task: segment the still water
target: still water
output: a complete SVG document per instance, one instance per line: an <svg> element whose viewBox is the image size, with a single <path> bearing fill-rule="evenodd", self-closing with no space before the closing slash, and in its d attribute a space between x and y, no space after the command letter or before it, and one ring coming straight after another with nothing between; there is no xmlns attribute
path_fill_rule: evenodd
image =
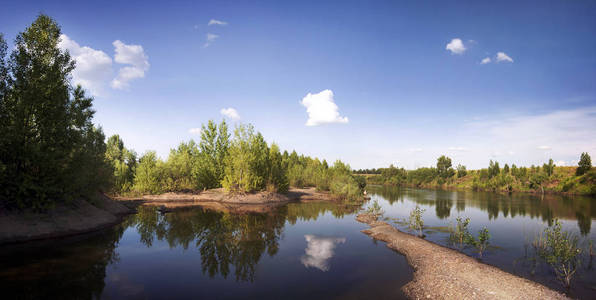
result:
<svg viewBox="0 0 596 300"><path fill-rule="evenodd" d="M535 235L547 227L553 218L561 220L564 228L580 236L582 245L586 246L589 239L595 242L596 199L579 197L541 196L519 194L505 195L490 193L441 191L371 186L367 189L373 200L361 206L317 202L289 204L266 214L232 214L189 207L164 214L152 208L141 208L137 214L129 216L123 223L108 230L64 239L0 247L0 285L4 299L171 299L179 298L212 299L258 298L265 299L307 298L312 299L403 299L400 288L412 279L412 271L403 256L374 241L359 231L367 227L355 221L355 215L376 200L383 208L387 221L407 232L407 228L403 221L417 204L424 209L426 239L449 247L447 227L459 216L471 218L470 230L473 234L486 225L491 235L490 246L481 260L510 272L539 282L560 291L564 290L548 266L533 257L530 244ZM584 254L582 264L568 294L575 298L596 299L596 273L588 257ZM464 248L466 254L476 256L473 250Z"/></svg>
<svg viewBox="0 0 596 300"><path fill-rule="evenodd" d="M489 248L483 255L481 261L498 267L509 272L541 283L562 292L567 292L569 296L582 299L596 299L596 261L592 263L588 250L588 241L596 242L596 199L591 197L518 194L502 194L483 192L430 190L376 186L370 186L366 188L372 195L371 202L377 200L385 212L384 217L395 226L404 231L408 231L406 220L411 212L417 205L424 209L423 217L426 239L451 248L458 248L449 242L448 228L454 225L457 217L470 218L470 232L476 235L481 228L487 227L491 235ZM547 264L536 257L531 244L535 237L552 223L555 218L561 222L563 229L578 235L583 251L581 264L573 281L571 291L566 291L556 279L555 274ZM478 257L473 248L459 249L470 256Z"/></svg>
<svg viewBox="0 0 596 300"><path fill-rule="evenodd" d="M204 210L200 208L186 208L163 214L154 209L142 208L119 226L98 233L59 240L0 247L0 285L4 299L28 298L77 299L227 299L250 298L273 299L303 298L316 299L387 299L404 298L399 288L412 279L412 272L403 256L385 247L384 243L376 243L359 231L366 227L354 220L360 207L319 202L289 204L268 214L234 214Z"/></svg>

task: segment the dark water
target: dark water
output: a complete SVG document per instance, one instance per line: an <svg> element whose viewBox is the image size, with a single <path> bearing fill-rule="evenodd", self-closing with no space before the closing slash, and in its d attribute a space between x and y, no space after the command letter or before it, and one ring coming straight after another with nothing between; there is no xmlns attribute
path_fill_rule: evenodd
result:
<svg viewBox="0 0 596 300"><path fill-rule="evenodd" d="M484 225L488 228L491 236L489 249L483 254L482 261L496 266L511 273L536 281L562 292L567 292L572 298L596 299L596 261L592 263L587 252L588 240L592 240L596 245L596 199L588 197L575 197L547 195L543 196L524 194L505 195L492 193L465 191L443 191L375 186L370 186L366 188L372 196L372 201L377 200L385 212L384 216L389 218L396 227L408 232L407 225L400 221L408 218L410 212L417 205L424 209L423 218L427 230L425 230L426 239L445 246L454 247L449 241L449 234L446 227L453 225L458 216L470 218L470 232L476 234ZM560 221L564 230L570 231L580 237L580 244L583 248L582 262L572 283L572 287L569 292L557 281L554 273L546 263L535 258L531 244L535 236L549 226L555 217ZM473 248L463 248L467 255L478 257Z"/></svg>
<svg viewBox="0 0 596 300"><path fill-rule="evenodd" d="M191 208L163 214L153 209L142 209L119 226L98 233L59 240L0 247L0 286L4 299L170 299L182 298L203 299L235 299L239 298L288 299L387 299L404 298L399 289L412 278L412 272L404 257L358 231L366 227L354 221L355 214L360 207L323 203L293 203L267 214L245 214L241 215Z"/></svg>

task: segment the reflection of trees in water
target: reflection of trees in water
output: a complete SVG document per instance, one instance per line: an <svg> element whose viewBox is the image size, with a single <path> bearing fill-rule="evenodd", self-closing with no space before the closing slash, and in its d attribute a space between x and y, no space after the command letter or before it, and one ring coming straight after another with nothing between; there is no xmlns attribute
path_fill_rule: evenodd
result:
<svg viewBox="0 0 596 300"><path fill-rule="evenodd" d="M294 225L299 220L314 220L329 210L336 218L357 211L360 207L324 202L310 202L308 203L292 203L266 214L235 214L224 212L218 212L196 208L182 209L165 215L150 207L140 207L138 213L130 218L127 225L135 227L141 237L141 242L150 247L154 244L154 239L166 241L170 247L180 246L186 249L193 244L198 249L201 255L201 263L202 271L212 277L219 274L226 279L233 268L236 281L254 281L256 267L264 252L271 256L276 254L279 248L279 242L286 220Z"/></svg>
<svg viewBox="0 0 596 300"><path fill-rule="evenodd" d="M592 198L580 196L549 195L517 194L502 194L486 192L461 191L423 190L385 186L367 186L370 193L380 195L392 204L397 201L411 200L418 204L424 205L435 206L436 216L441 219L449 217L454 202L458 212L464 211L467 206L478 208L487 213L489 219L497 219L501 213L504 217L527 216L534 218L538 218L550 225L553 218L568 219L577 219L580 232L586 236L590 231L592 218L596 216L596 203Z"/></svg>
<svg viewBox="0 0 596 300"><path fill-rule="evenodd" d="M0 253L0 287L3 292L3 299L99 299L105 286L106 267L120 259L115 251L124 231L124 226L116 226L111 229L91 235L74 237L64 240L33 242L25 244L3 247Z"/></svg>

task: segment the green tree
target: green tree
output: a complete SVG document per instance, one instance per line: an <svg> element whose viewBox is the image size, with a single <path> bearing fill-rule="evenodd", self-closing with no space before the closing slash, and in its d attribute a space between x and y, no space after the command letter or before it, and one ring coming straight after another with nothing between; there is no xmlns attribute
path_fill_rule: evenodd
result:
<svg viewBox="0 0 596 300"><path fill-rule="evenodd" d="M548 164L543 164L543 170L545 174L549 177L553 174L555 165L553 160L554 159L550 158Z"/></svg>
<svg viewBox="0 0 596 300"><path fill-rule="evenodd" d="M585 152L581 154L577 169L576 170L576 176L580 176L588 172L592 167L591 158L587 152Z"/></svg>
<svg viewBox="0 0 596 300"><path fill-rule="evenodd" d="M125 148L122 140L119 135L113 135L108 139L106 147L106 159L112 164L114 171L114 176L113 181L114 189L118 192L126 192L132 188L137 161L136 160L136 153Z"/></svg>
<svg viewBox="0 0 596 300"><path fill-rule="evenodd" d="M437 163L436 165L438 174L441 178L445 179L453 176L455 172L454 171L452 167L452 162L450 158L443 155L437 159Z"/></svg>
<svg viewBox="0 0 596 300"><path fill-rule="evenodd" d="M458 164L457 169L457 177L459 178L463 177L467 175L467 172L466 167L460 164Z"/></svg>
<svg viewBox="0 0 596 300"><path fill-rule="evenodd" d="M269 151L266 143L260 133L255 133L253 125L239 125L234 132L234 137L231 142L225 162L225 174L222 185L228 192L239 193L258 191L264 189L267 182L269 167L269 161L268 157Z"/></svg>
<svg viewBox="0 0 596 300"><path fill-rule="evenodd" d="M510 168L508 164L505 164L502 170L502 173L506 175L508 175L510 172Z"/></svg>
<svg viewBox="0 0 596 300"><path fill-rule="evenodd" d="M284 169L282 162L282 156L280 152L279 147L274 143L270 146L269 152L270 166L268 182L268 190L272 191L276 191L282 193L287 193L289 186L287 175L287 170Z"/></svg>
<svg viewBox="0 0 596 300"><path fill-rule="evenodd" d="M149 151L142 156L139 160L135 175L134 182L133 190L143 193L157 193L161 191L160 172L158 164L161 163L158 159L156 153L153 151Z"/></svg>
<svg viewBox="0 0 596 300"><path fill-rule="evenodd" d="M57 22L45 15L39 15L35 21L23 32L17 35L14 48L7 64L5 63L6 47L4 40L0 38L0 132L2 132L0 140L0 188L3 192L0 196L1 201L9 207L31 208L42 210L57 202L81 197L86 198L94 197L98 191L107 189L111 180L110 164L105 157L105 137L101 129L93 126L92 120L94 113L92 106L92 98L87 97L82 87L72 87L70 83L70 75L76 65L68 53L58 48L61 32Z"/></svg>

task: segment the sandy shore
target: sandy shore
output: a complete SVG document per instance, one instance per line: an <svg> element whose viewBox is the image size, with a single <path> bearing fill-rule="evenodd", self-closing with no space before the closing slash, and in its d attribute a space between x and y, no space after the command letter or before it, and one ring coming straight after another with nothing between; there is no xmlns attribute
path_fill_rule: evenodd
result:
<svg viewBox="0 0 596 300"><path fill-rule="evenodd" d="M96 201L92 204L86 201L80 200L74 201L70 204L60 204L46 213L22 212L0 212L0 244L14 243L42 239L62 237L72 235L89 232L112 226L121 222L124 215L135 212L126 206L101 194Z"/></svg>
<svg viewBox="0 0 596 300"><path fill-rule="evenodd" d="M364 213L357 216L358 221L370 225L370 229L361 231L377 240L386 241L388 247L405 255L408 262L414 269L414 279L402 288L405 294L412 299L568 299L566 296L539 284L503 271L497 268L480 262L475 259L457 251L435 244L409 234L402 232L385 222L375 220L368 214Z"/></svg>
<svg viewBox="0 0 596 300"><path fill-rule="evenodd" d="M306 201L336 201L329 193L323 192L319 192L314 188L291 188L287 194L283 194L268 192L264 192L241 194L228 194L222 188L203 191L199 193L166 193L158 195L146 195L138 197L114 197L115 200L123 202L131 202L136 205L157 206L166 211L183 207L198 206L219 211L223 211L237 213L264 213L290 202Z"/></svg>

